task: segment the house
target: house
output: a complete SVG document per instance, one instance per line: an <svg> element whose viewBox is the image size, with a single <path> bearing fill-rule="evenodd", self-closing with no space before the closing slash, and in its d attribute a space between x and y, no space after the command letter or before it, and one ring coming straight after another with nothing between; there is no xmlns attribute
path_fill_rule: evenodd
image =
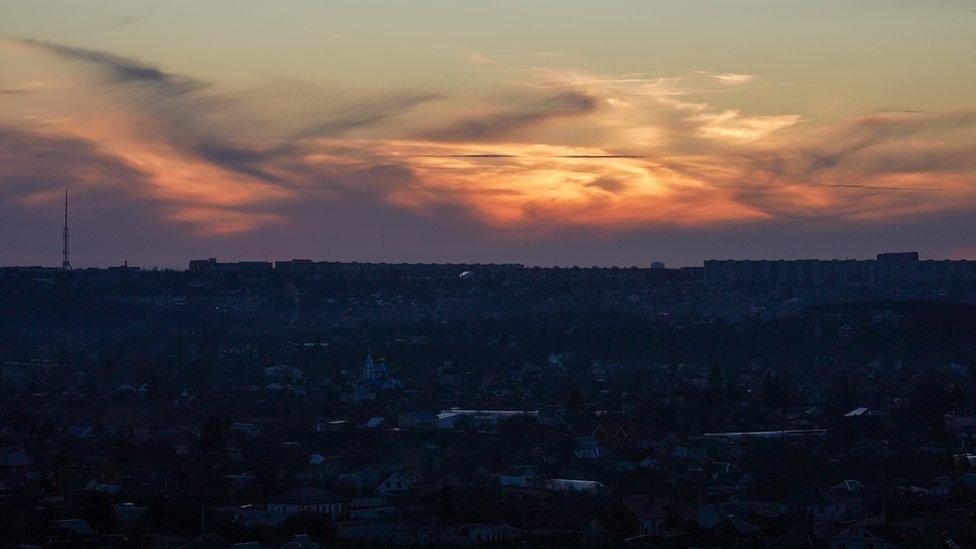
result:
<svg viewBox="0 0 976 549"><path fill-rule="evenodd" d="M394 378L387 378L382 381L380 388L381 390L389 392L396 392L403 391L406 386L402 380Z"/></svg>
<svg viewBox="0 0 976 549"><path fill-rule="evenodd" d="M952 485L954 488L966 491L976 491L976 474L972 473L966 473L956 480Z"/></svg>
<svg viewBox="0 0 976 549"><path fill-rule="evenodd" d="M958 454L953 456L954 461L957 466L973 469L976 469L976 454L968 453L964 453L962 454Z"/></svg>
<svg viewBox="0 0 976 549"><path fill-rule="evenodd" d="M869 428L875 428L885 420L887 414L883 411L863 406L851 410L844 414L844 419L850 426L861 426Z"/></svg>
<svg viewBox="0 0 976 549"><path fill-rule="evenodd" d="M336 520L346 515L348 510L347 500L341 496L326 490L310 486L305 486L271 499L267 504L267 510L274 512L279 512L287 516L306 513L329 515L332 519Z"/></svg>
<svg viewBox="0 0 976 549"><path fill-rule="evenodd" d="M652 450L658 453L666 453L680 445L680 440L677 436L670 432L666 434L647 438L640 440L641 449Z"/></svg>
<svg viewBox="0 0 976 549"><path fill-rule="evenodd" d="M526 537L539 538L549 538L578 539L593 520L592 514L588 508L575 505L546 505L535 508L529 508L525 510L523 525Z"/></svg>
<svg viewBox="0 0 976 549"><path fill-rule="evenodd" d="M737 467L729 463L723 462L712 462L709 467L709 474L712 488L719 489L729 492L741 491L745 488L755 484L754 479Z"/></svg>
<svg viewBox="0 0 976 549"><path fill-rule="evenodd" d="M856 480L845 480L831 487L829 492L840 495L851 495L859 493L866 489L866 488L863 484Z"/></svg>
<svg viewBox="0 0 976 549"><path fill-rule="evenodd" d="M367 468L340 474L335 477L335 482L340 485L354 488L358 491L368 487L374 488L379 484L384 477L383 473L378 469L372 468Z"/></svg>
<svg viewBox="0 0 976 549"><path fill-rule="evenodd" d="M894 549L919 546L923 543L920 534L915 530L908 528L900 528L884 522L870 523L861 522L842 526L844 527L826 539L829 549Z"/></svg>
<svg viewBox="0 0 976 549"><path fill-rule="evenodd" d="M223 479L233 488L244 488L251 485L256 481L257 477L248 473L241 474L232 474L224 475Z"/></svg>
<svg viewBox="0 0 976 549"><path fill-rule="evenodd" d="M767 545L765 549L796 549L807 548L812 549L819 546L819 539L814 534L812 528L804 526L791 526Z"/></svg>
<svg viewBox="0 0 976 549"><path fill-rule="evenodd" d="M51 527L46 530L43 537L47 545L56 546L54 545L82 546L92 541L94 537L94 531L91 527L88 522L83 519L68 519L64 520L57 520L52 523Z"/></svg>
<svg viewBox="0 0 976 549"><path fill-rule="evenodd" d="M423 477L413 472L407 472L405 473L394 473L388 477L376 488L376 492L381 496L399 495L408 493L423 483Z"/></svg>
<svg viewBox="0 0 976 549"><path fill-rule="evenodd" d="M662 469L663 463L653 455L650 455L641 460L640 465L641 468L653 470L657 470Z"/></svg>
<svg viewBox="0 0 976 549"><path fill-rule="evenodd" d="M318 422L314 423L312 429L316 432L320 433L337 432L351 427L350 421L345 420L330 420L332 421Z"/></svg>
<svg viewBox="0 0 976 549"><path fill-rule="evenodd" d="M115 494L120 492L122 488L122 485L117 483L103 483L93 479L86 485L85 490L93 492L111 494Z"/></svg>
<svg viewBox="0 0 976 549"><path fill-rule="evenodd" d="M364 384L358 384L352 392L351 399L353 403L361 403L375 401L376 399L376 394L370 391L368 386Z"/></svg>
<svg viewBox="0 0 976 549"><path fill-rule="evenodd" d="M204 533L191 540L185 544L179 546L179 549L232 549L234 545L214 533Z"/></svg>
<svg viewBox="0 0 976 549"><path fill-rule="evenodd" d="M31 464L25 453L18 449L6 449L0 451L0 490L13 490L23 485L27 480Z"/></svg>
<svg viewBox="0 0 976 549"><path fill-rule="evenodd" d="M436 427L439 429L455 429L461 426L465 420L465 416L461 414L452 412L441 412L436 415L437 420Z"/></svg>
<svg viewBox="0 0 976 549"><path fill-rule="evenodd" d="M958 438L972 439L976 439L976 414L963 415L954 413L949 413L944 416L945 427Z"/></svg>
<svg viewBox="0 0 976 549"><path fill-rule="evenodd" d="M498 477L491 477L488 471L485 467L480 467L472 472L454 472L448 473L441 477L438 483L438 487L447 487L469 489L484 489L488 487L490 479L497 479Z"/></svg>
<svg viewBox="0 0 976 549"><path fill-rule="evenodd" d="M127 502L127 503L118 504L113 506L116 519L121 522L126 523L137 523L145 517L147 511L147 507L138 507L131 503Z"/></svg>
<svg viewBox="0 0 976 549"><path fill-rule="evenodd" d="M539 483L540 477L534 469L522 466L512 466L504 474L498 475L498 481L500 486L521 487L535 486Z"/></svg>
<svg viewBox="0 0 976 549"><path fill-rule="evenodd" d="M668 456L672 459L679 461L702 462L707 461L705 457L685 447L676 447Z"/></svg>
<svg viewBox="0 0 976 549"><path fill-rule="evenodd" d="M666 502L662 500L655 500L651 495L634 495L623 498L599 515L599 521L620 540L635 536L661 532L666 530L670 515L665 507Z"/></svg>
<svg viewBox="0 0 976 549"><path fill-rule="evenodd" d="M236 422L231 425L230 430L234 432L239 433L245 434L249 436L255 437L261 435L260 431L255 424L251 423Z"/></svg>
<svg viewBox="0 0 976 549"><path fill-rule="evenodd" d="M362 497L355 498L349 502L349 519L353 521L360 520L370 520L374 521L392 519L396 516L397 510L395 506L387 504L381 497Z"/></svg>
<svg viewBox="0 0 976 549"><path fill-rule="evenodd" d="M304 483L311 484L328 479L333 478L339 463L339 459L334 456L328 457L320 453L314 453L309 456L307 465L299 476Z"/></svg>
<svg viewBox="0 0 976 549"><path fill-rule="evenodd" d="M437 415L431 412L405 412L398 415L398 424L401 429L413 428L424 429L431 429L437 426Z"/></svg>
<svg viewBox="0 0 976 549"><path fill-rule="evenodd" d="M726 540L732 540L743 541L747 538L751 538L759 535L760 529L740 517L736 515L728 515L708 529L710 534L715 538Z"/></svg>
<svg viewBox="0 0 976 549"><path fill-rule="evenodd" d="M576 439L576 447L574 450L574 455L577 459L584 460L596 460L609 456L610 452L600 445L598 441L593 437L581 437Z"/></svg>
<svg viewBox="0 0 976 549"><path fill-rule="evenodd" d="M282 364L273 366L264 369L264 376L267 381L291 383L301 381L303 378L303 373L300 369L290 366Z"/></svg>
<svg viewBox="0 0 976 549"><path fill-rule="evenodd" d="M868 413L870 409L866 407L858 407L851 410L844 415L845 418L853 418L860 417Z"/></svg>
<svg viewBox="0 0 976 549"><path fill-rule="evenodd" d="M582 493L594 495L605 494L609 493L610 489L599 481L587 480L563 479L549 479L544 486L548 489L555 492L576 493Z"/></svg>
<svg viewBox="0 0 976 549"><path fill-rule="evenodd" d="M254 526L275 527L284 523L288 516L285 511L277 510L270 510L262 506L258 506L250 505L218 507L217 511L229 517L236 523L246 528L256 527Z"/></svg>
<svg viewBox="0 0 976 549"><path fill-rule="evenodd" d="M304 534L294 535L291 540L281 546L281 549L319 549L320 545L316 544L308 535Z"/></svg>
<svg viewBox="0 0 976 549"><path fill-rule="evenodd" d="M439 545L443 535L442 529L431 523L397 520L395 521L371 521L352 523L346 523L338 526L335 532L335 538L354 546L378 546L386 547L397 546L432 546Z"/></svg>
<svg viewBox="0 0 976 549"><path fill-rule="evenodd" d="M89 425L84 425L80 426L74 426L68 429L68 433L72 438L79 439L91 439L94 435L94 427Z"/></svg>
<svg viewBox="0 0 976 549"><path fill-rule="evenodd" d="M587 525L583 530L580 537L584 545L594 547L605 546L611 538L612 532L603 525L598 519L594 518Z"/></svg>
<svg viewBox="0 0 976 549"><path fill-rule="evenodd" d="M382 380L386 379L388 373L388 369L385 361L381 359L378 363L374 363L371 353L367 351L367 356L362 368L361 375L361 382L367 386L376 387L382 385Z"/></svg>
<svg viewBox="0 0 976 549"><path fill-rule="evenodd" d="M621 423L605 423L597 426L589 436L595 439L599 444L612 447L619 446L628 443L631 439L631 432L635 430L632 426Z"/></svg>
<svg viewBox="0 0 976 549"><path fill-rule="evenodd" d="M494 544L511 542L521 539L522 534L520 529L504 524L499 525L491 524L466 524L461 526L457 530L457 534L471 542L478 544Z"/></svg>
<svg viewBox="0 0 976 549"><path fill-rule="evenodd" d="M659 499L645 494L623 497L600 516L600 521L618 537L622 539L640 535L659 534L679 529L694 517L694 511L691 507L680 502L667 499Z"/></svg>
<svg viewBox="0 0 976 549"><path fill-rule="evenodd" d="M439 429L454 429L466 425L478 427L495 425L507 419L515 417L532 417L537 418L539 414L538 410L532 411L510 410L468 410L452 408L437 414Z"/></svg>
<svg viewBox="0 0 976 549"><path fill-rule="evenodd" d="M832 521L841 519L848 516L855 509L843 498L829 496L814 488L799 488L792 493L791 504L800 514L810 517L818 521Z"/></svg>

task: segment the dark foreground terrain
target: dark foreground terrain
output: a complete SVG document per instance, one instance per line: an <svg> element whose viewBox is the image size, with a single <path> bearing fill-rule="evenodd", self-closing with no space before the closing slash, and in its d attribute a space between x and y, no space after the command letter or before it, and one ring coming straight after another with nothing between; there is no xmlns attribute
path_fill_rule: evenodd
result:
<svg viewBox="0 0 976 549"><path fill-rule="evenodd" d="M433 545L700 547L964 547L976 544L976 295L966 285L912 282L707 284L701 269L528 269L512 265L219 264L195 262L189 271L0 269L0 545L98 547L333 547Z"/></svg>

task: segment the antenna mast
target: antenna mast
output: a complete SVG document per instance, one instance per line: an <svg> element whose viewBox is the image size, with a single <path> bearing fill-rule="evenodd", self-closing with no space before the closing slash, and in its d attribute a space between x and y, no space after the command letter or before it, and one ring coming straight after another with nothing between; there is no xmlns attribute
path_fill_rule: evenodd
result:
<svg viewBox="0 0 976 549"><path fill-rule="evenodd" d="M65 187L64 217L63 234L63 249L62 253L63 257L62 266L62 270L71 270L71 267L69 259L69 239L68 216L68 191Z"/></svg>

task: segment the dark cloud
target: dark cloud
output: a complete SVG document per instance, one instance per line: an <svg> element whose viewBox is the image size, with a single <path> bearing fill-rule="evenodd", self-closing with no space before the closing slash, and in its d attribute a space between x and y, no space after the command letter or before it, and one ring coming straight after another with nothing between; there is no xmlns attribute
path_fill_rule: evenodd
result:
<svg viewBox="0 0 976 549"><path fill-rule="evenodd" d="M472 154L444 154L440 155L436 154L424 155L419 155L420 158L459 158L482 159L495 159L514 158L518 158L518 155L495 153L476 153Z"/></svg>
<svg viewBox="0 0 976 549"><path fill-rule="evenodd" d="M372 97L361 97L345 104L322 106L316 105L288 119L278 118L266 119L259 115L263 105L252 104L273 99L259 94L230 94L216 91L210 83L201 79L168 71L134 59L106 52L48 42L24 39L20 43L107 73L109 77L103 84L114 87L123 86L121 99L130 105L141 118L140 131L162 138L184 153L236 173L281 185L303 185L301 181L283 176L277 165L287 164L301 172L292 159L307 150L307 141L317 138L337 137L351 130L367 127L405 113L441 97L437 94L413 92ZM263 145L255 146L248 137L253 135ZM294 132L282 129L297 126Z"/></svg>
<svg viewBox="0 0 976 549"><path fill-rule="evenodd" d="M630 186L625 182L611 177L603 176L586 183L586 187L597 188L610 193L618 193L628 188Z"/></svg>
<svg viewBox="0 0 976 549"><path fill-rule="evenodd" d="M464 209L445 200L432 200L423 215L383 201L383 197L392 190L409 189L418 183L408 167L384 161L354 169L330 171L329 166L300 174L309 187L298 200L237 206L233 212L280 215L288 222L265 226L260 231L197 238L192 226L171 220L171 215L187 204L165 202L146 194L150 176L124 160L83 139L35 131L29 128L0 125L0 235L0 264L56 264L60 248L61 190L66 187L71 189L72 260L77 266L118 264L127 259L133 265L185 267L187 258L206 256L272 259L290 256L325 258L375 259L386 256L410 261L422 254L436 259L465 254L478 245L480 230ZM290 170L291 155L284 153L273 157L276 166Z"/></svg>
<svg viewBox="0 0 976 549"><path fill-rule="evenodd" d="M879 112L824 130L804 135L800 141L779 144L774 148L760 148L754 151L729 153L729 164L738 170L732 179L712 181L717 187L727 189L736 201L756 208L774 217L801 218L816 216L840 218L847 214L868 214L882 204L852 199L841 201L827 212L797 201L795 192L788 190L797 186L832 189L839 193L846 189L863 190L866 197L871 193L889 193L894 199L885 206L895 211L896 207L906 208L913 200L918 207L922 200L938 200L941 208L952 206L938 196L953 190L941 184L924 184L924 179L971 173L976 167L976 147L972 140L972 133L976 128L976 110L944 113ZM708 181L707 172L696 173L694 167L669 162L669 169ZM919 184L903 184L897 179L914 175Z"/></svg>
<svg viewBox="0 0 976 549"><path fill-rule="evenodd" d="M145 173L119 157L100 150L94 143L73 137L46 134L15 126L0 125L0 196L6 200L23 198L31 194L78 184L137 190L146 177Z"/></svg>
<svg viewBox="0 0 976 549"><path fill-rule="evenodd" d="M593 96L573 91L568 91L553 95L519 108L502 111L482 116L464 119L442 128L432 130L423 134L425 138L442 141L470 142L475 141L489 141L503 137L522 129L528 128L552 119L589 113L597 108L598 100Z"/></svg>
<svg viewBox="0 0 976 549"><path fill-rule="evenodd" d="M799 164L799 174L804 177L810 177L822 171L827 170L846 162L870 148L930 132L948 132L973 127L976 123L976 111L965 111L936 114L903 112L897 113L878 113L859 118L832 131L824 137L823 142L800 152L805 158L801 158Z"/></svg>
<svg viewBox="0 0 976 549"><path fill-rule="evenodd" d="M28 39L20 39L19 43L26 46L36 48L65 59L84 62L101 68L112 82L132 84L148 85L167 95L174 96L206 88L211 84L200 80L166 72L154 66L126 57L101 51L63 45L58 43Z"/></svg>
<svg viewBox="0 0 976 549"><path fill-rule="evenodd" d="M165 207L144 193L149 182L145 173L121 158L99 149L97 145L82 139L39 132L23 127L0 125L0 235L0 263L56 265L59 260L62 188L70 189L71 199L72 248L79 260L77 266L119 264L125 259L151 256L153 248L189 244L179 227L160 221L166 214Z"/></svg>
<svg viewBox="0 0 976 549"><path fill-rule="evenodd" d="M115 30L134 25L144 20L147 17L138 15L130 15L126 16L116 16L118 17L108 16L107 18L109 22L109 29Z"/></svg>
<svg viewBox="0 0 976 549"><path fill-rule="evenodd" d="M647 158L645 155L621 155L607 154L603 155L595 154L580 154L578 155L561 155L557 158L576 159L638 159Z"/></svg>
<svg viewBox="0 0 976 549"><path fill-rule="evenodd" d="M72 187L73 262L80 266L117 264L127 258L132 265L185 267L187 258L216 256L258 259L309 257L315 259L385 261L515 261L533 265L645 265L652 260L664 260L673 265L700 265L701 259L716 257L868 257L893 246L919 249L932 258L951 255L970 245L968 236L976 230L976 217L967 212L925 215L876 223L860 223L829 218L814 220L781 219L716 227L661 227L623 231L596 231L588 227L569 227L534 237L517 230L488 230L472 219L464 209L447 201L434 201L423 215L377 200L377 192L417 184L409 169L389 162L350 172L313 174L324 192L307 192L297 201L261 206L261 211L287 216L289 223L269 226L256 232L199 239L166 219L164 207L139 195L145 174L87 141L5 126L0 131L0 233L13 237L0 239L0 256L6 262L55 265L59 261L60 205L57 199L24 208L16 201L38 191L58 191L66 185ZM602 180L598 185L613 186L613 182Z"/></svg>
<svg viewBox="0 0 976 549"><path fill-rule="evenodd" d="M947 189L928 187L901 187L887 186L871 185L849 184L825 184L822 186L831 187L860 189L877 190L900 191L946 191Z"/></svg>
<svg viewBox="0 0 976 549"><path fill-rule="evenodd" d="M10 86L0 88L0 95L18 95L31 93L36 90L29 86Z"/></svg>
<svg viewBox="0 0 976 549"><path fill-rule="evenodd" d="M437 94L406 94L400 97L368 98L362 99L338 112L309 113L302 128L293 133L270 139L271 145L260 147L250 145L246 140L233 140L234 124L224 125L215 121L204 126L199 122L215 109L206 102L184 101L177 105L166 105L164 112L157 112L156 117L169 141L185 152L226 169L279 184L302 185L300 181L282 175L281 164L287 164L291 172L299 173L307 171L293 159L310 150L310 141L319 138L336 138L351 130L367 127L406 113L423 104L440 99ZM246 110L243 105L229 103L219 107L235 113ZM185 113L197 113L201 116L188 118ZM267 132L273 135L275 129L267 126ZM276 122L288 125L285 121L270 121L271 126Z"/></svg>
<svg viewBox="0 0 976 549"><path fill-rule="evenodd" d="M310 125L294 135L292 139L302 139L326 136L335 136L349 130L371 125L403 114L423 104L440 99L441 95L429 93L420 93L404 96L369 100L359 105L357 109L342 113L322 121Z"/></svg>
<svg viewBox="0 0 976 549"><path fill-rule="evenodd" d="M180 144L179 148L197 158L233 172L280 184L287 184L288 180L277 174L271 172L268 168L275 160L295 149L286 143L273 148L261 149L237 145L215 139L195 139L185 141Z"/></svg>
<svg viewBox="0 0 976 549"><path fill-rule="evenodd" d="M442 154L420 155L417 157L426 158L454 158L489 159L520 158L525 157L520 155L497 153L472 153L470 154ZM602 154L580 154L576 155L554 155L549 158L574 159L590 159L594 160L605 159L641 159L647 157L642 155L624 155Z"/></svg>

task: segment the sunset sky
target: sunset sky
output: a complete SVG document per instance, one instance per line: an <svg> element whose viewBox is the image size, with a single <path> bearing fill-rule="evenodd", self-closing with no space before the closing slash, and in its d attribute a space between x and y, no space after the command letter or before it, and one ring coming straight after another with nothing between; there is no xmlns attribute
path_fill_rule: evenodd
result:
<svg viewBox="0 0 976 549"><path fill-rule="evenodd" d="M0 264L59 264L63 191L71 191L72 263L77 266L129 264L182 267L188 258L512 262L536 265L646 265L652 260L696 266L705 258L869 257L880 251L919 250L923 256L976 259L976 0L748 0L624 1L296 0L94 1L0 0Z"/></svg>

